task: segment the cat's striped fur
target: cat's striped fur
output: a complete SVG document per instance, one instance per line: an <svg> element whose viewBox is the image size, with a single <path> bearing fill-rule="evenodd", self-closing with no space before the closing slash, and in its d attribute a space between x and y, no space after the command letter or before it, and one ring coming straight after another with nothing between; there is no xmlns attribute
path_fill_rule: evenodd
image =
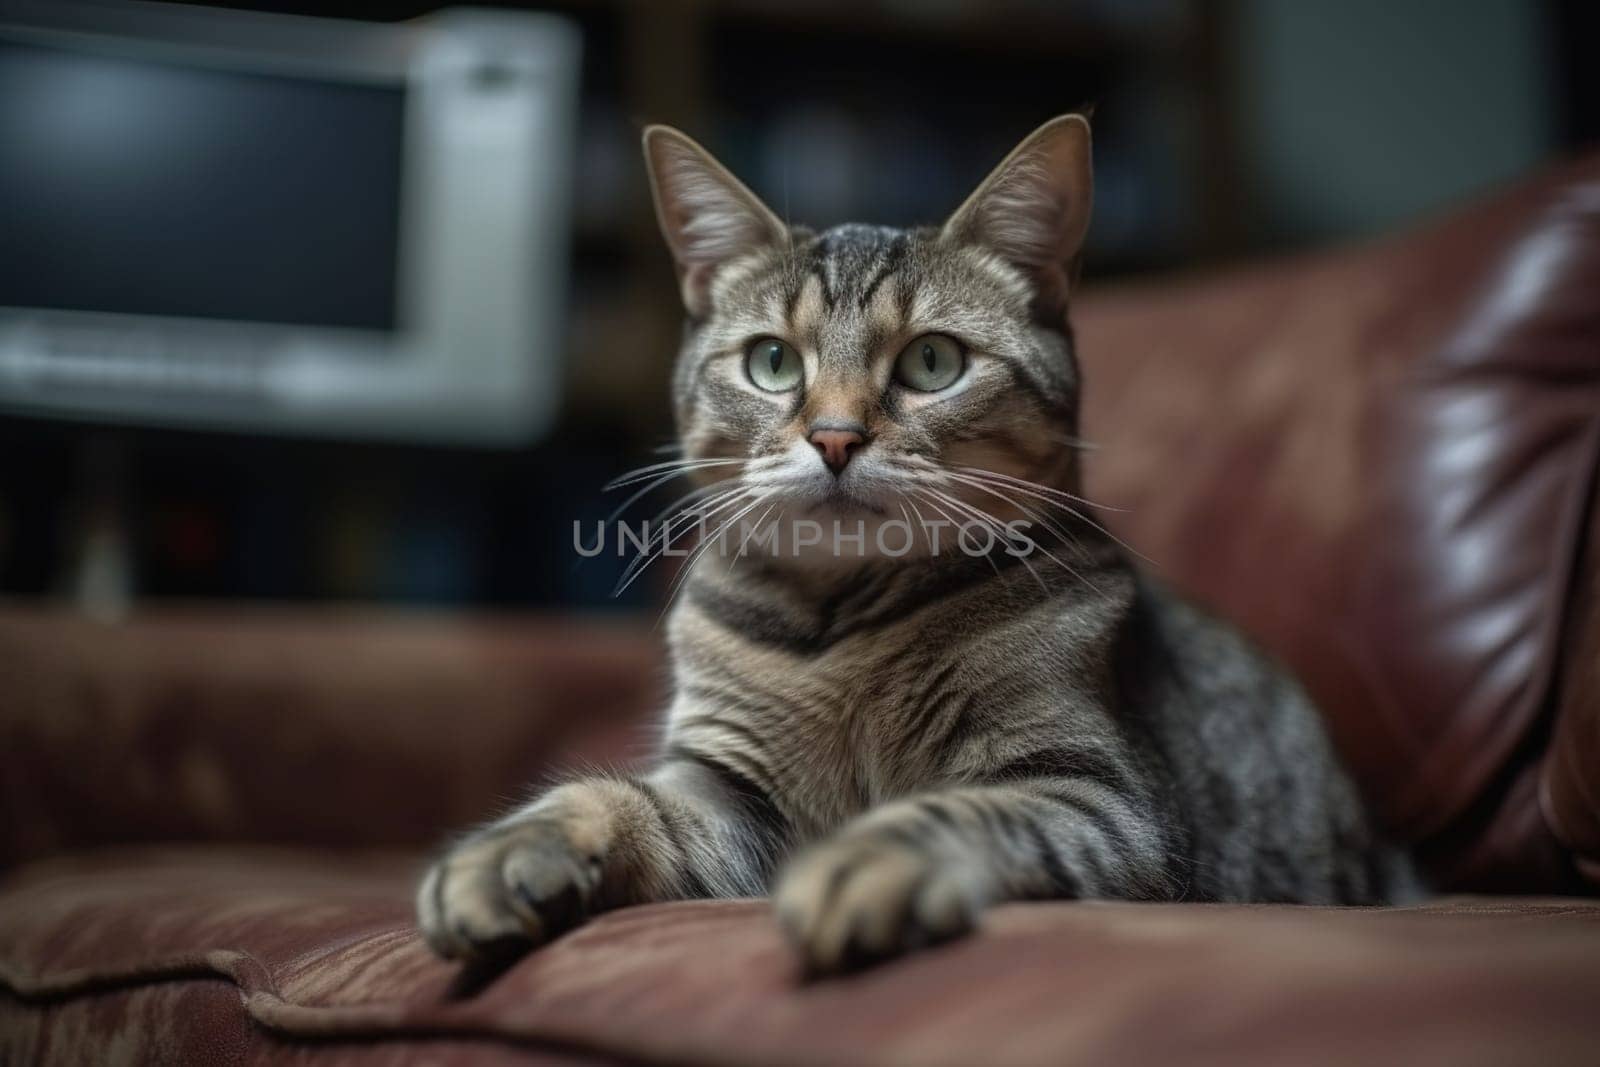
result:
<svg viewBox="0 0 1600 1067"><path fill-rule="evenodd" d="M573 780L455 845L424 879L418 905L429 943L450 957L540 941L601 909L639 901L774 893L779 916L810 970L832 972L961 933L997 900L1054 897L1372 903L1416 892L1408 861L1379 842L1300 688L1234 632L1140 576L1121 547L1078 508L1077 374L1064 307L1089 202L1087 123L1073 115L1044 126L938 231L845 226L819 234L786 226L686 137L657 127L645 139L664 228L677 260L690 317L676 375L676 410L687 456L731 462L701 466L703 508L774 525L801 513L877 525L895 516L1031 522L1041 550L1026 556L935 551L928 529L910 555L702 557L693 567L670 621L675 687L659 763L650 773ZM960 382L935 394L895 386L890 366L909 340L932 332L958 339L968 354ZM786 340L804 361L804 384L783 395L762 391L745 372L747 350L761 336ZM806 442L816 426L858 425L865 443L838 474Z"/></svg>

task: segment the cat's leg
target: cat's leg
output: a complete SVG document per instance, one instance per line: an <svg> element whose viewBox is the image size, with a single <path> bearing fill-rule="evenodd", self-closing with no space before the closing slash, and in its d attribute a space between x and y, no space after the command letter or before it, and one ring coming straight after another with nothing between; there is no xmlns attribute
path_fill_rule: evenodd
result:
<svg viewBox="0 0 1600 1067"><path fill-rule="evenodd" d="M586 777L558 786L516 812L459 840L428 872L419 887L417 905L420 926L430 947L448 958L466 958L544 942L599 911L627 904L683 898L761 895L780 843L781 818L734 774L709 761L675 757L644 778L624 775Z"/></svg>
<svg viewBox="0 0 1600 1067"><path fill-rule="evenodd" d="M896 801L863 815L830 838L798 854L779 876L775 898L779 919L812 974L836 973L950 938L970 929L985 906L1011 899L1082 897L1165 898L1176 894L1167 876L1171 848L1160 822L1144 805L1099 782L1065 776L960 787Z"/></svg>

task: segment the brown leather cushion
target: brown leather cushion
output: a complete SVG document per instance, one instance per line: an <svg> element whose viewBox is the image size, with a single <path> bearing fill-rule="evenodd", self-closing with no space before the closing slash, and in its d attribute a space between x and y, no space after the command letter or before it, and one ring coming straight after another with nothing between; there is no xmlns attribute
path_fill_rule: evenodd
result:
<svg viewBox="0 0 1600 1067"><path fill-rule="evenodd" d="M87 1063L116 1052L126 1060L200 1062L207 1048L228 1051L228 1063L296 1054L295 1062L366 1063L372 1050L426 1037L429 1062L494 1061L510 1046L560 1062L741 1064L858 1063L950 1064L1113 1063L1597 1062L1600 1045L1593 991L1600 988L1600 902L1448 899L1410 910L1065 902L1008 906L993 914L977 936L847 980L803 985L763 902L694 902L620 910L578 930L486 984L430 956L410 926L412 860L239 849L122 851L37 862L0 891L0 1032L0 1062ZM233 1001L218 995L218 979L237 987Z"/></svg>
<svg viewBox="0 0 1600 1067"><path fill-rule="evenodd" d="M1539 800L1545 752L1564 671L1561 658L1600 449L1600 156L1553 173L1425 230L1358 248L1169 288L1140 286L1085 298L1077 316L1086 383L1085 435L1100 446L1086 461L1090 497L1128 510L1105 517L1175 583L1240 623L1297 670L1328 715L1337 741L1391 829L1422 848L1446 886L1533 890L1580 889L1569 850L1577 839L1557 840ZM1587 796L1568 787L1557 799L1594 825L1600 791L1590 765ZM1592 740L1600 704L1572 712Z"/></svg>
<svg viewBox="0 0 1600 1067"><path fill-rule="evenodd" d="M491 620L334 610L166 608L109 627L60 612L10 607L0 617L0 865L88 843L201 839L381 847L420 847L497 813L559 764L616 762L648 752L647 715L659 705L661 642L644 626L564 619Z"/></svg>

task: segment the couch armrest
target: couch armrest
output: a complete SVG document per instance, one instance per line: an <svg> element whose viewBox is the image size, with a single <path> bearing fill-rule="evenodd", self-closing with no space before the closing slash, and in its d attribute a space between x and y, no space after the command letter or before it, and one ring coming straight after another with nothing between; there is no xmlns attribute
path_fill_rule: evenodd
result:
<svg viewBox="0 0 1600 1067"><path fill-rule="evenodd" d="M106 626L61 612L8 606L0 612L0 865L77 845L142 840L219 839L402 847L430 842L449 829L483 818L522 794L534 776L573 761L619 761L643 753L636 727L658 697L658 642L640 627L569 620L475 621L340 611L165 609Z"/></svg>
<svg viewBox="0 0 1600 1067"><path fill-rule="evenodd" d="M1086 391L1083 434L1101 447L1084 458L1089 497L1122 509L1104 518L1181 589L1236 621L1296 670L1323 711L1356 777L1392 833L1416 846L1441 886L1563 892L1583 888L1572 851L1591 823L1574 821L1578 796L1597 790L1595 691L1585 689L1572 627L1600 436L1600 158L1590 154L1408 234L1182 283L1140 283L1080 300L1076 317Z"/></svg>

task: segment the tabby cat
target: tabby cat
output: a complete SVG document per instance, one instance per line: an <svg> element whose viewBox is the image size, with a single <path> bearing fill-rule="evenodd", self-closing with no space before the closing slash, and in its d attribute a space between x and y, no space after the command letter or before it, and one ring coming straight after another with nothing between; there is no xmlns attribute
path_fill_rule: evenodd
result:
<svg viewBox="0 0 1600 1067"><path fill-rule="evenodd" d="M687 321L673 385L684 460L662 468L699 479L693 514L756 532L805 518L864 538L692 558L669 625L676 686L654 770L576 777L454 844L426 875L418 894L421 930L443 956L470 957L543 942L600 910L638 902L773 894L777 917L811 974L839 972L962 934L995 902L1031 898L1379 903L1419 892L1408 858L1380 841L1300 688L1235 632L1146 578L1079 505L1078 371L1066 311L1092 201L1089 122L1069 113L1032 133L938 230L845 225L819 233L786 224L697 144L673 128L650 127L643 140L661 226L676 263ZM954 524L1010 533L1027 524L1027 545L1002 536L989 551L952 550ZM915 523L915 551L884 551L886 522Z"/></svg>

